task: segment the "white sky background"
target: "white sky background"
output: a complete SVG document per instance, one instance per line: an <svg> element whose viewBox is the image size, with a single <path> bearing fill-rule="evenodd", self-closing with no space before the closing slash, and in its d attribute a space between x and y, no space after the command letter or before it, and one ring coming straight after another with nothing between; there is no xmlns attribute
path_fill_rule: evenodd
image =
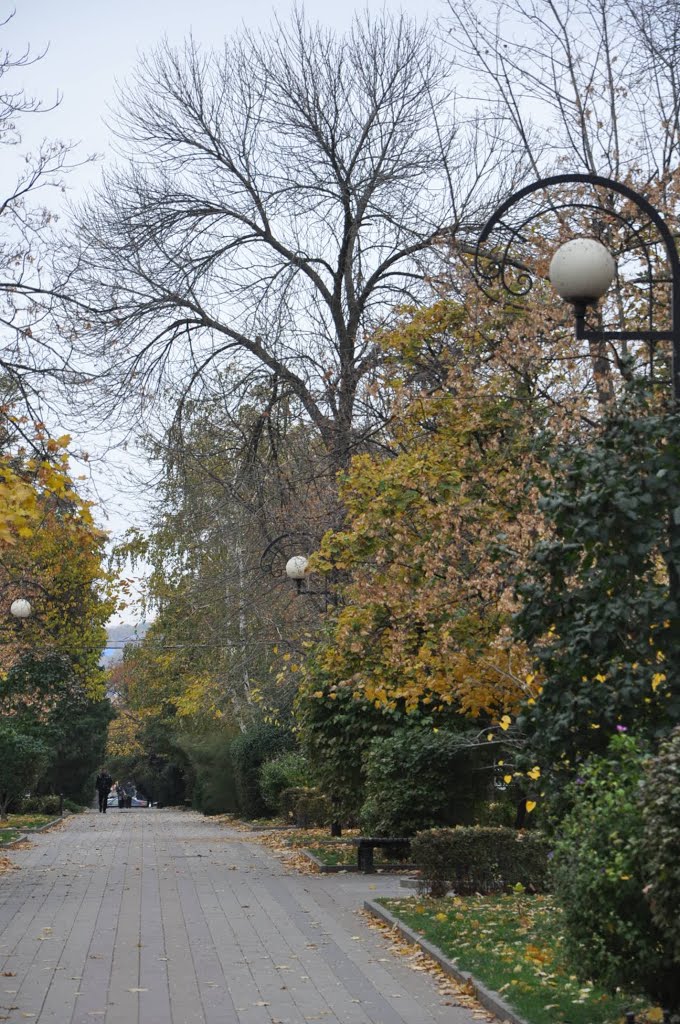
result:
<svg viewBox="0 0 680 1024"><path fill-rule="evenodd" d="M179 43L191 33L200 43L219 46L222 40L242 27L267 29L275 12L283 19L291 5L273 5L270 0L251 0L246 4L226 0L83 0L15 0L14 4L0 0L0 13L4 18L15 9L14 19L0 31L0 46L17 57L29 46L34 55L48 49L42 60L6 80L8 88L22 88L48 105L61 98L58 108L45 114L25 116L20 124L24 142L15 155L35 147L42 138L78 141L80 156L98 153L101 161L78 169L67 178L71 199L78 199L97 178L112 150L104 121L110 105L115 105L115 82L122 83L136 63L138 54L151 48L166 35L171 43ZM85 425L71 422L51 425L54 430L68 430L82 447L93 455L91 491L87 496L96 501L98 523L119 538L129 525L144 526L148 514L147 493L130 479L130 469L139 471L145 463L131 452L119 449L100 461L95 458L111 439L95 436ZM350 25L354 10L401 10L419 19L435 19L447 12L443 0L369 0L356 6L309 0L303 5L309 18L342 31ZM4 184L13 164L5 151L0 169L0 184ZM60 198L45 196L47 205L54 209ZM131 610L123 617L128 621L137 617Z"/></svg>

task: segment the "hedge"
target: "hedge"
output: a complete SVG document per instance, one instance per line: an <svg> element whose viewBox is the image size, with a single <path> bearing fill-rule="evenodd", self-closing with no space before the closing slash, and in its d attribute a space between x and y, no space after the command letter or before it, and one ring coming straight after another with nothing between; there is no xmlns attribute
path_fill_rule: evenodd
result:
<svg viewBox="0 0 680 1024"><path fill-rule="evenodd" d="M451 888L459 893L489 893L519 884L532 891L540 891L545 887L548 864L548 842L539 832L526 832L504 827L460 826L446 829L435 829L419 832L411 842L411 854L421 873L421 889L433 896L442 896Z"/></svg>

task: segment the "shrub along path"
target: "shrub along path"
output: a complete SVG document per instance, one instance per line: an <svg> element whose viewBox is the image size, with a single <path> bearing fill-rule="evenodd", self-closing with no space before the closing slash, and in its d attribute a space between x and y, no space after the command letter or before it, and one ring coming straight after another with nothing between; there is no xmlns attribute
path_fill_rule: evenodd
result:
<svg viewBox="0 0 680 1024"><path fill-rule="evenodd" d="M8 854L17 869L0 875L0 1021L66 1024L226 1024L426 1024L471 1024L481 1016L459 1005L424 969L413 970L407 959L394 955L388 938L368 924L361 911L365 897L399 896L398 879L387 876L299 875L242 831L189 812L139 809L111 810L105 816L92 811L71 819L63 828L31 837L30 846Z"/></svg>

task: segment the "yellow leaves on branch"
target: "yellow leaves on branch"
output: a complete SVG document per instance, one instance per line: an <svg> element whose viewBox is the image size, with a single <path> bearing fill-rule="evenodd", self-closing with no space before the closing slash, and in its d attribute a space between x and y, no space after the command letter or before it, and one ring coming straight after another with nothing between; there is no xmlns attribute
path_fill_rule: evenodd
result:
<svg viewBox="0 0 680 1024"><path fill-rule="evenodd" d="M35 612L24 624L13 645L5 645L1 654L0 666L8 667L23 649L60 652L69 657L74 670L92 697L103 696L104 678L98 664L106 639L104 624L115 609L115 579L103 565L105 533L94 526L90 503L80 498L69 474L67 447L69 435L46 441L43 427L36 425L34 443L44 456L30 456L20 448L0 455L0 547L2 551L0 582L9 588L8 593L29 598Z"/></svg>
<svg viewBox="0 0 680 1024"><path fill-rule="evenodd" d="M0 454L0 545L14 545L19 538L30 536L36 528L42 516L41 499L47 497L69 500L77 504L84 519L91 524L89 505L78 497L68 471L68 456L65 450L70 440L69 434L56 439L50 439L43 445L49 457L41 459L26 457L22 452Z"/></svg>
<svg viewBox="0 0 680 1024"><path fill-rule="evenodd" d="M14 545L19 537L30 536L34 524L38 516L37 492L34 487L19 476L11 467L7 458L2 458L0 462L0 544Z"/></svg>
<svg viewBox="0 0 680 1024"><path fill-rule="evenodd" d="M665 673L655 673L652 678L651 683L652 690L656 693L659 687L666 679Z"/></svg>

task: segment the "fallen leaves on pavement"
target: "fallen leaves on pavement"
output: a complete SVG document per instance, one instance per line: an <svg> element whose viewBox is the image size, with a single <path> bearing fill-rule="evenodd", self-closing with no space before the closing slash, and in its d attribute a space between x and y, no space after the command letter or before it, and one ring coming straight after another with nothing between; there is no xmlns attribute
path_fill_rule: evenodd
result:
<svg viewBox="0 0 680 1024"><path fill-rule="evenodd" d="M363 910L359 912L370 928L381 932L389 942L392 953L405 959L412 970L429 974L436 983L445 1005L460 1006L470 1010L475 1019L491 1022L496 1022L495 1016L484 1009L474 996L471 984L460 983L450 976L433 960L417 946L406 941L396 929Z"/></svg>

